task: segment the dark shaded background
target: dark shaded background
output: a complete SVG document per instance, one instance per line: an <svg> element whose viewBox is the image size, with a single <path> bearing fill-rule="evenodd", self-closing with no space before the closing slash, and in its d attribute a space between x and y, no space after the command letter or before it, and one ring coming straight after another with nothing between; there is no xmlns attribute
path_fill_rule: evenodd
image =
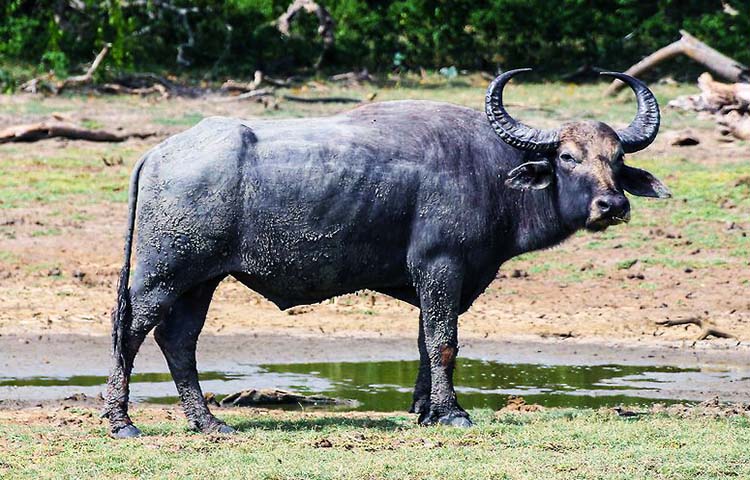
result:
<svg viewBox="0 0 750 480"><path fill-rule="evenodd" d="M650 52L679 38L682 27L712 46L744 63L750 63L750 2L735 0L610 0L320 0L336 20L336 43L321 62L322 71L337 72L364 67L376 72L454 67L458 69L495 71L499 68L534 66L539 75L549 78L564 75L584 65L623 70ZM89 62L105 41L114 43L107 64L109 71L144 71L169 72L206 79L248 75L258 69L271 74L310 72L322 49L314 15L300 15L290 37L281 37L273 22L287 7L290 0L186 0L0 0L0 83L11 90L21 71L35 72L53 69L59 74L80 73L81 63ZM688 61L677 59L666 68L686 78L696 72ZM183 44L183 62L177 62L178 45ZM187 43L192 31L193 44Z"/></svg>

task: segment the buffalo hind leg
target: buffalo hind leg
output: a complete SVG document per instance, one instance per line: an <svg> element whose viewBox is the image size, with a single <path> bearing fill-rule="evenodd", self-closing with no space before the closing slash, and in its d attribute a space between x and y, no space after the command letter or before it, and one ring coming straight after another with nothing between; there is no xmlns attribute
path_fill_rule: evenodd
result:
<svg viewBox="0 0 750 480"><path fill-rule="evenodd" d="M420 299L421 319L424 331L424 343L430 366L430 399L429 408L420 413L419 423L423 425L442 424L463 427L467 427L472 425L468 415L458 404L453 383L453 375L458 346L457 328L462 279L460 262L447 256L441 256L429 260L426 264L417 266L415 270L417 287Z"/></svg>
<svg viewBox="0 0 750 480"><path fill-rule="evenodd" d="M113 363L108 381L105 406L102 416L109 419L111 436L118 438L127 438L136 437L141 434L140 430L134 426L128 414L129 390L129 382L134 360L146 336L163 317L173 299L169 288L162 284L158 287L148 288L140 284L133 286L130 290L130 325L126 328L122 342L121 359L113 354Z"/></svg>
<svg viewBox="0 0 750 480"><path fill-rule="evenodd" d="M203 327L212 296L221 279L207 281L184 294L176 301L166 319L157 326L154 336L166 359L173 379L178 391L185 414L192 429L206 433L214 432L225 433L234 433L233 429L215 417L208 408L199 383L196 361L196 351L197 341Z"/></svg>
<svg viewBox="0 0 750 480"><path fill-rule="evenodd" d="M430 408L431 382L431 369L429 357L425 341L424 322L420 313L419 324L418 347L420 355L420 363L413 396L413 401L409 411L411 413L416 413L421 416L424 413L428 413Z"/></svg>

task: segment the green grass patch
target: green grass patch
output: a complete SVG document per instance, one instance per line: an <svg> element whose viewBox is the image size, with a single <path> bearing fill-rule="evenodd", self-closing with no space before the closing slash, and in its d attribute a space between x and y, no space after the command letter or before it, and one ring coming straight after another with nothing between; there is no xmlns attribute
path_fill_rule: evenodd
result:
<svg viewBox="0 0 750 480"><path fill-rule="evenodd" d="M34 154L8 154L0 165L0 208L30 207L37 205L53 205L65 201L75 201L81 203L98 203L104 201L125 202L127 198L127 186L130 173L130 166L138 156L126 148L114 146L110 148L129 160L122 166L107 167L101 160L101 151L82 148L69 148L64 150L57 156L41 156Z"/></svg>
<svg viewBox="0 0 750 480"><path fill-rule="evenodd" d="M95 411L77 408L69 414L84 421L53 425L0 424L0 476L11 478L233 478L276 479L533 479L651 479L690 480L749 477L750 463L746 461L750 430L747 419L676 418L658 415L632 419L618 417L607 411L577 410L552 410L540 413L494 417L490 411L473 411L476 426L468 430L440 427L418 428L411 417L400 415L370 417L362 416L289 414L231 414L224 418L241 432L233 436L206 436L186 432L183 419L166 423L140 423L146 436L136 440L118 441L107 438L105 429L89 419Z"/></svg>
<svg viewBox="0 0 750 480"><path fill-rule="evenodd" d="M3 250L0 250L0 263L8 264L12 264L17 263L21 258L15 253Z"/></svg>
<svg viewBox="0 0 750 480"><path fill-rule="evenodd" d="M34 237L57 236L62 234L62 231L58 228L46 228L37 230L31 233L31 236Z"/></svg>
<svg viewBox="0 0 750 480"><path fill-rule="evenodd" d="M187 113L177 117L171 116L159 116L152 119L154 123L167 126L184 126L189 127L194 125L201 121L205 116L200 113L191 112L193 113Z"/></svg>
<svg viewBox="0 0 750 480"><path fill-rule="evenodd" d="M83 119L80 124L86 128L96 130L104 128L104 125L100 122L96 120L90 119Z"/></svg>

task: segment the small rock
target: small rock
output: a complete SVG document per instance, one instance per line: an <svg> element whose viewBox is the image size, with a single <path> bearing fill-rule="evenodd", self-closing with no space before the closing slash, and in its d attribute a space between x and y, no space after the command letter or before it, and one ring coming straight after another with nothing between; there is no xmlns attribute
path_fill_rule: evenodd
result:
<svg viewBox="0 0 750 480"><path fill-rule="evenodd" d="M731 221L726 223L726 230L743 230L742 226L741 226L735 222Z"/></svg>
<svg viewBox="0 0 750 480"><path fill-rule="evenodd" d="M630 410L627 410L619 406L613 408L613 411L620 417L630 418L639 416L643 414L644 413L639 412L635 412Z"/></svg>
<svg viewBox="0 0 750 480"><path fill-rule="evenodd" d="M312 311L312 307L308 306L297 306L299 307L294 307L290 308L285 311L287 314L291 316L304 314Z"/></svg>
<svg viewBox="0 0 750 480"><path fill-rule="evenodd" d="M523 413L530 412L535 412L539 411L544 410L544 407L536 404L527 404L524 398L520 396L510 395L508 398L506 406L501 409L496 413L519 412Z"/></svg>
<svg viewBox="0 0 750 480"><path fill-rule="evenodd" d="M527 272L523 270L518 269L514 269L512 273L511 274L511 278L525 278L529 276Z"/></svg>
<svg viewBox="0 0 750 480"><path fill-rule="evenodd" d="M325 438L323 438L318 440L312 445L316 448L329 448L333 447L333 445L331 441Z"/></svg>
<svg viewBox="0 0 750 480"><path fill-rule="evenodd" d="M88 400L88 396L86 394L82 393L76 393L65 398L65 400L74 401L84 401Z"/></svg>
<svg viewBox="0 0 750 480"><path fill-rule="evenodd" d="M667 132L666 136L668 143L673 146L694 146L700 144L700 138L691 130L682 130L680 131Z"/></svg>

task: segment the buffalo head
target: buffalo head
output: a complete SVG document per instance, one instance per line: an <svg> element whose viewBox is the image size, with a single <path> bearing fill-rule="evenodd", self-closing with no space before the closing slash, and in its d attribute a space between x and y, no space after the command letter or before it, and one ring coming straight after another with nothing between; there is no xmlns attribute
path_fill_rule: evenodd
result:
<svg viewBox="0 0 750 480"><path fill-rule="evenodd" d="M513 119L503 107L502 93L505 85L514 75L530 69L519 69L506 72L497 77L488 88L485 105L486 113L493 128L502 140L513 147L535 153L535 158L513 169L507 174L506 185L516 189L537 189L554 188L559 213L566 224L574 228L584 227L591 230L602 230L611 225L630 221L630 205L623 191L639 196L665 198L670 196L669 190L649 172L628 166L624 162L624 155L644 149L656 138L660 122L659 107L654 96L644 83L625 74L607 72L602 74L617 78L629 85L636 94L638 107L636 117L626 129L616 131L602 122L590 121L569 123L553 130L535 129Z"/></svg>

